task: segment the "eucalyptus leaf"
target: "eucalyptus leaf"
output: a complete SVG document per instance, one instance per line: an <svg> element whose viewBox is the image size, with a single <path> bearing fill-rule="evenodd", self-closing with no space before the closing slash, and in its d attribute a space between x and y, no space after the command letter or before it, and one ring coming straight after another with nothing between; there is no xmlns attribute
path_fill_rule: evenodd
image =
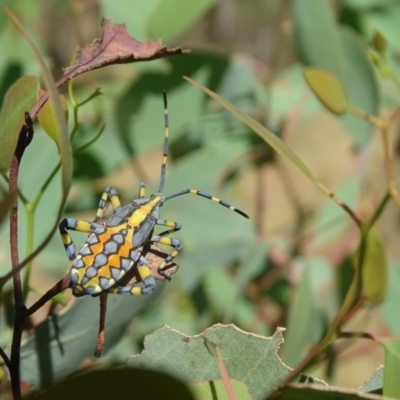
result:
<svg viewBox="0 0 400 400"><path fill-rule="evenodd" d="M85 359L94 359L93 355L97 340L99 317L99 299L87 296L75 300L72 305L61 313L53 316L37 326L34 332L21 347L21 379L29 383L33 388L38 389L51 386L57 381L76 371ZM133 317L154 300L154 294L150 296L136 297L130 296L112 295L108 296L106 323L104 356L122 338Z"/></svg>
<svg viewBox="0 0 400 400"><path fill-rule="evenodd" d="M368 234L367 245L362 273L363 290L369 303L376 305L382 303L386 294L388 282L388 265L385 246L380 236L377 231L374 229Z"/></svg>
<svg viewBox="0 0 400 400"><path fill-rule="evenodd" d="M187 336L168 327L164 326L145 338L144 351L139 355L130 356L127 360L128 366L154 370L161 372L166 372L185 382L198 382L220 380L220 375L218 367L214 359L210 354L204 343L205 338L220 348L222 358L230 378L238 380L246 384L253 399L265 399L270 392L280 384L290 371L280 360L277 355L277 351L282 341L281 329L278 329L272 337L263 337L242 331L233 325L223 325L219 324L205 330L201 335Z"/></svg>
<svg viewBox="0 0 400 400"><path fill-rule="evenodd" d="M327 109L333 113L339 115L343 114L348 111L349 107L345 91L340 81L332 74L319 68L309 67L304 70L304 76L310 88Z"/></svg>
<svg viewBox="0 0 400 400"><path fill-rule="evenodd" d="M0 170L4 172L8 171L16 146L21 128L25 121L25 112L29 112L36 102L39 89L39 83L37 77L28 75L20 78L9 88L4 97L0 113Z"/></svg>

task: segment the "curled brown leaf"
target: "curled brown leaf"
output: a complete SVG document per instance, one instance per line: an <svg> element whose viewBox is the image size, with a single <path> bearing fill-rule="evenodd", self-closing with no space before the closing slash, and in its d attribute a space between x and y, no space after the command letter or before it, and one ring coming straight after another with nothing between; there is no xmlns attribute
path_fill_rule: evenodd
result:
<svg viewBox="0 0 400 400"><path fill-rule="evenodd" d="M162 45L160 40L154 40L143 42L139 42L128 34L125 24L115 24L104 18L102 21L103 34L101 39L97 39L92 43L79 51L77 57L77 64L64 69L64 76L72 78L84 72L103 67L108 65L122 63L130 63L140 61L147 61L164 57L184 54L188 52L179 48L168 49Z"/></svg>

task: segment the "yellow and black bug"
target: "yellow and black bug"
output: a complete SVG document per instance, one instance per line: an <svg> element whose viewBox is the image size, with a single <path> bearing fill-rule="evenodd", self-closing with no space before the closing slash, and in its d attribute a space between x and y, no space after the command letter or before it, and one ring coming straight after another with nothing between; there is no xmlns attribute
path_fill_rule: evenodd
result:
<svg viewBox="0 0 400 400"><path fill-rule="evenodd" d="M147 243L158 243L175 248L158 267L158 273L169 281L170 277L162 269L175 258L182 249L182 245L179 240L166 236L181 229L181 225L175 222L159 219L160 207L168 200L186 194L195 194L216 202L249 219L247 214L219 199L203 192L193 189L185 189L169 195L163 195L168 154L169 128L166 93L164 91L164 117L165 131L163 155L160 180L158 192L149 198L145 198L145 184L141 181L139 189L139 198L124 206L121 205L117 192L112 186L107 187L102 195L94 222L65 218L59 225L60 233L68 256L72 263L70 274L70 285L75 296L91 295L96 296L103 292L122 294L142 295L151 293L155 287L155 281L146 259L142 254L143 248ZM75 246L67 230L73 230L90 234L85 243L76 255ZM137 268L142 284L118 284L122 279L133 267ZM98 222L103 216L103 211L108 198L114 209L114 213L103 223ZM158 235L152 234L156 225L165 226L168 230Z"/></svg>

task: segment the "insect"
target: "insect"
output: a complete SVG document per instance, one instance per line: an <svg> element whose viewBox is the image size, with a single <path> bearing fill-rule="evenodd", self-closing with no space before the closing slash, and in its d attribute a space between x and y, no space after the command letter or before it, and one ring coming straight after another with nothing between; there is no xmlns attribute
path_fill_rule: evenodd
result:
<svg viewBox="0 0 400 400"><path fill-rule="evenodd" d="M159 188L157 193L146 198L145 183L141 182L139 186L139 197L126 205L122 206L115 188L108 186L101 197L94 222L65 218L58 226L67 255L72 262L70 274L70 285L75 296L91 295L96 296L104 292L121 294L140 295L150 294L155 288L155 279L143 254L143 246L150 244L160 244L172 247L173 251L164 259L158 267L158 274L170 281L170 276L162 269L173 260L182 249L181 241L168 236L181 229L181 224L159 218L160 209L165 202L176 197L187 194L194 194L213 201L249 219L247 214L220 199L195 189L185 189L169 195L163 195L166 173L166 165L168 157L169 129L167 99L165 91L163 95L164 105L164 125L165 129L164 142ZM83 232L89 234L88 238L77 254L68 230ZM121 282L126 274L136 267L142 284ZM109 199L115 211L109 218L102 222L104 207ZM154 229L156 225L169 228L158 235L154 235Z"/></svg>

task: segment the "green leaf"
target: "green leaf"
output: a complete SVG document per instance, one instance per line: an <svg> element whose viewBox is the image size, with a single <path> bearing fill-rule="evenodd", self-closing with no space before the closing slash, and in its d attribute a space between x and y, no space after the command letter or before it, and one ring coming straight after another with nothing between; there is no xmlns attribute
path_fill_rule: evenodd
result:
<svg viewBox="0 0 400 400"><path fill-rule="evenodd" d="M27 34L18 20L8 8L4 7L4 10L17 29L25 39L30 47L40 68L45 85L50 95L49 99L52 111L57 132L58 146L61 158L62 172L62 182L63 192L62 205L65 203L71 183L72 177L72 153L68 134L66 121L53 77L50 72L38 50L33 42Z"/></svg>
<svg viewBox="0 0 400 400"><path fill-rule="evenodd" d="M309 0L293 0L292 5L292 12L295 30L295 37L299 54L304 64L320 68L333 74L341 83L344 88L349 103L368 113L376 115L378 111L379 95L375 74L366 53L366 49L354 32L346 28L338 26L334 20L333 9L329 2ZM373 129L369 123L350 114L347 114L340 119L357 144L363 144L368 140ZM318 18L310 18L311 15L318 15Z"/></svg>
<svg viewBox="0 0 400 400"><path fill-rule="evenodd" d="M383 383L383 392L384 396L392 397L398 399L400 398L400 387L399 383L400 369L400 339L387 339L380 342L383 346L385 350L384 378Z"/></svg>
<svg viewBox="0 0 400 400"><path fill-rule="evenodd" d="M309 67L304 70L304 76L310 88L327 109L333 113L339 115L343 114L348 111L349 106L344 88L338 79L332 74L319 68L313 67Z"/></svg>
<svg viewBox="0 0 400 400"><path fill-rule="evenodd" d="M186 336L166 326L159 329L150 335L146 336L144 344L144 351L139 355L128 357L127 362L129 366L169 373L185 382L198 382L220 380L220 374L217 365L204 344L204 338L215 344L220 350L229 378L238 380L246 384L253 399L264 399L288 374L291 370L282 364L276 353L282 341L282 335L279 329L272 337L268 338L245 332L232 325L215 325L199 335L193 336Z"/></svg>
<svg viewBox="0 0 400 400"><path fill-rule="evenodd" d="M3 221L8 214L10 208L13 203L13 197L16 195L5 194L0 200L0 225L1 225Z"/></svg>
<svg viewBox="0 0 400 400"><path fill-rule="evenodd" d="M212 381L204 382L193 384L189 384L189 388L191 389L193 394L197 400L230 400L227 394L226 389L222 380L216 380ZM230 380L233 390L236 399L241 400L252 400L251 396L246 385L242 382L232 379Z"/></svg>
<svg viewBox="0 0 400 400"><path fill-rule="evenodd" d="M369 302L374 305L377 305L381 303L385 297L388 283L388 266L385 247L378 233L375 229L372 229L368 235L367 246L362 273L363 290Z"/></svg>
<svg viewBox="0 0 400 400"><path fill-rule="evenodd" d="M376 78L376 74L366 52L366 45L356 36L355 32L345 27L340 27L340 36L344 54L344 80L341 81L345 89L350 104L372 115L378 114L380 100L378 84ZM369 138L374 128L371 124L350 114L345 114L341 119L347 129L357 144L364 144Z"/></svg>
<svg viewBox="0 0 400 400"><path fill-rule="evenodd" d="M256 276L260 274L265 264L269 250L268 240L265 240L252 246L251 246L243 257L234 279L233 286L230 297L225 293L224 295L227 299L224 315L224 321L231 321L236 309L237 304L241 297L247 284Z"/></svg>
<svg viewBox="0 0 400 400"><path fill-rule="evenodd" d="M385 300L382 305L382 311L385 323L389 330L392 335L400 335L400 320L398 316L400 300L400 293L399 289L400 285L400 265L392 261L388 263L388 275L389 273L388 282L387 295Z"/></svg>
<svg viewBox="0 0 400 400"><path fill-rule="evenodd" d="M387 48L387 42L385 38L379 31L375 31L374 33L371 41L373 46L377 51L378 53L383 54L384 54Z"/></svg>
<svg viewBox="0 0 400 400"><path fill-rule="evenodd" d="M83 360L92 359L97 340L99 317L99 301L95 298L87 296L75 300L70 308L38 325L33 333L21 347L21 380L29 382L33 388L38 389L51 386L55 381L65 377L78 369ZM105 347L102 355L106 356L112 347L117 344L126 333L126 328L133 318L154 299L154 293L152 296L137 298L114 295L108 296L105 336Z"/></svg>
<svg viewBox="0 0 400 400"><path fill-rule="evenodd" d="M181 240L186 251L179 255L179 263L186 266L180 269L178 278L186 290L193 290L202 278L213 266L226 264L243 255L254 240L254 227L247 219L215 203L196 196L182 196L165 203L163 207L163 214L168 216L168 218L180 222L185 228L185 233ZM176 162L166 181L166 193L172 193L187 187L197 188L216 196L241 209L240 198L234 197L235 191L241 195L240 187L234 188L230 192L216 190L218 178L222 173L224 167L239 153L237 144L232 141L223 147L209 148L192 152L191 157L183 157ZM206 256L208 262L204 262ZM153 192L150 187L149 193ZM242 147L238 147L241 152Z"/></svg>
<svg viewBox="0 0 400 400"><path fill-rule="evenodd" d="M372 392L376 393L378 392L382 393L383 383L384 371L384 367L380 366L374 373L359 389L361 391L367 393Z"/></svg>
<svg viewBox="0 0 400 400"><path fill-rule="evenodd" d="M343 82L342 80L344 76L343 70L344 66L342 46L330 3L326 1L304 0L293 0L291 3L291 8L294 25L294 36L300 57L304 64L318 67L330 72Z"/></svg>
<svg viewBox="0 0 400 400"><path fill-rule="evenodd" d="M286 144L282 140L258 122L237 108L232 104L217 94L187 77L183 78L197 87L216 101L233 114L257 134L279 154L288 160L291 164L297 168L320 190L329 197L332 197L333 193L318 180L314 176L308 168Z"/></svg>
<svg viewBox="0 0 400 400"><path fill-rule="evenodd" d="M101 9L100 15L104 15L115 23L126 23L129 31L134 38L141 41L149 40L148 29L148 22L153 12L159 4L159 0L120 0L117 2L111 2L108 0L99 0L99 4ZM130 9L135 10L135 12L126 12Z"/></svg>
<svg viewBox="0 0 400 400"><path fill-rule="evenodd" d="M327 200L316 212L313 219L315 233L314 238L314 243L316 247L330 245L335 240L345 233L352 221L343 214L343 210L337 204ZM359 200L361 182L360 177L354 176L349 176L343 180L336 190L336 192L341 199L347 204L352 207L356 207Z"/></svg>
<svg viewBox="0 0 400 400"><path fill-rule="evenodd" d="M40 110L38 114L38 120L43 129L49 136L52 140L58 143L58 131L57 124L53 110L49 101L48 100ZM66 122L68 119L68 106L64 95L62 93L59 98L63 111ZM41 95L45 93L44 91L40 91Z"/></svg>
<svg viewBox="0 0 400 400"><path fill-rule="evenodd" d="M400 10L399 3L388 0L370 0L367 2L372 2L370 9L368 10L365 27L369 30L373 29L378 31L386 38L390 45L397 53L400 49L400 44L398 38L398 23L400 16ZM361 3L363 3L367 0L357 0Z"/></svg>
<svg viewBox="0 0 400 400"><path fill-rule="evenodd" d="M0 114L0 170L4 172L8 171L16 146L18 138L21 128L25 121L25 112L29 112L33 107L36 102L39 88L39 83L37 77L28 75L20 78L9 88L4 98Z"/></svg>
<svg viewBox="0 0 400 400"><path fill-rule="evenodd" d="M228 302L233 290L233 278L231 274L223 268L218 268L218 266L213 266L212 270L207 273L203 279L203 288L211 311L217 316L219 320L227 307Z"/></svg>
<svg viewBox="0 0 400 400"><path fill-rule="evenodd" d="M194 2L189 2L185 0L171 0L159 2L148 22L148 30L152 38L162 38L163 42L168 43L184 33L185 30L192 26L194 22L201 18L209 9L218 2L215 0L198 0ZM174 24L170 22L174 20ZM179 17L177 17L179 12Z"/></svg>
<svg viewBox="0 0 400 400"><path fill-rule="evenodd" d="M383 396L366 393L353 389L332 387L328 387L312 384L291 384L291 385L284 387L281 392L276 398L276 400L349 400L394 400Z"/></svg>
<svg viewBox="0 0 400 400"><path fill-rule="evenodd" d="M126 89L123 95L119 97L115 107L114 121L106 124L106 132L99 144L108 148L113 145L113 140L117 134L122 143L122 150L131 156L160 146L163 133L162 103L161 88L167 90L171 128L171 140L173 141L189 132L189 140L198 140L198 131L203 128L207 119L206 110L204 109L203 96L198 90L182 81L182 75L186 73L196 77L196 80L208 86L215 87L219 84L229 63L226 59L210 55L191 53L186 56L184 64L178 57L168 59L172 73L167 75L155 74L153 70L142 74L140 80L135 80ZM109 152L108 159L115 159L114 163L119 164L121 159L121 147ZM107 128L115 122L116 130ZM149 65L153 63L144 63L141 65ZM174 127L182 127L180 130ZM156 118L157 114L161 118Z"/></svg>
<svg viewBox="0 0 400 400"><path fill-rule="evenodd" d="M352 8L355 8L357 12L366 10L371 9L376 9L378 13L379 12L382 12L382 6L386 7L389 3L390 5L391 0L347 0L347 5Z"/></svg>
<svg viewBox="0 0 400 400"><path fill-rule="evenodd" d="M144 400L151 399L171 399L194 400L195 398L189 388L174 378L162 373L129 368L130 369L119 369L98 371L94 371L66 380L43 392L26 397L26 399L45 400L51 400L55 399L62 400L97 400L126 399Z"/></svg>
<svg viewBox="0 0 400 400"><path fill-rule="evenodd" d="M316 319L316 310L313 306L313 296L309 270L306 265L304 269L300 283L296 286L293 297L290 304L287 326L287 335L285 335L285 343L282 349L282 359L288 366L295 367L304 358L307 345L309 345L311 340L310 336L313 325L313 319Z"/></svg>

